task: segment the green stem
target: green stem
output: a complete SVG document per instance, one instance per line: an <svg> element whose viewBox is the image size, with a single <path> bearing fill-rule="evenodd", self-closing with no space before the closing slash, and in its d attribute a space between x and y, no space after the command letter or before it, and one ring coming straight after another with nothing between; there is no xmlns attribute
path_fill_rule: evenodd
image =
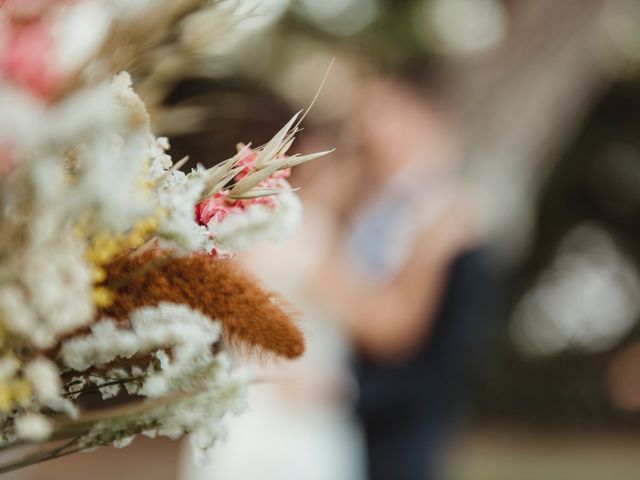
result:
<svg viewBox="0 0 640 480"><path fill-rule="evenodd" d="M95 392L100 390L100 388L115 385L128 383L143 379L145 377L139 376L137 377L133 377L126 379L120 379L114 380L98 385L93 385L89 386L77 391L68 392L63 395L67 397L78 396L87 393Z"/></svg>
<svg viewBox="0 0 640 480"><path fill-rule="evenodd" d="M71 454L79 452L82 449L76 444L80 437L74 437L73 439L53 449L28 455L16 461L9 462L3 465L0 465L0 475L25 467ZM70 450L66 450L72 447L74 447Z"/></svg>

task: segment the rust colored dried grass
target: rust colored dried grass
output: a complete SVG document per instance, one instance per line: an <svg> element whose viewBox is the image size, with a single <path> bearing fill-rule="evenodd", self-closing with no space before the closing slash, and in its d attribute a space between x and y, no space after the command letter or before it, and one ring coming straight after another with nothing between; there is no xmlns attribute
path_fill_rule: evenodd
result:
<svg viewBox="0 0 640 480"><path fill-rule="evenodd" d="M233 261L217 259L206 255L194 255L186 257L173 256L169 251L153 249L136 256L125 256L115 260L106 267L107 275L106 284L115 287L115 300L111 306L103 309L100 313L120 320L126 319L133 310L142 306L155 306L162 302L183 303L221 322L225 338L234 346L247 347L251 350L267 351L291 359L300 356L304 351L304 336L293 321L278 304L274 296L261 289L253 279L241 271Z"/></svg>

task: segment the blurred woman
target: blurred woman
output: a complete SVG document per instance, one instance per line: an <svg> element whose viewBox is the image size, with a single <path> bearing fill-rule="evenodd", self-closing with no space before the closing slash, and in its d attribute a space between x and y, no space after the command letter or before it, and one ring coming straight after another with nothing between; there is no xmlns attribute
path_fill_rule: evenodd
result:
<svg viewBox="0 0 640 480"><path fill-rule="evenodd" d="M245 366L255 383L250 386L247 412L228 420L228 437L213 450L210 463L204 467L196 467L185 454L183 479L188 480L262 480L266 479L289 480L364 480L364 455L362 438L351 407L354 389L348 367L350 347L338 324L308 291L307 286L319 268L319 263L329 254L327 249L335 235L335 202L341 203L339 187L333 180L336 165L324 165L308 183L304 181L300 193L305 209L301 226L295 235L282 245L272 244L252 247L250 254L239 256L247 268L300 312L300 325L305 333L306 351L301 360L274 364L271 359L256 361Z"/></svg>

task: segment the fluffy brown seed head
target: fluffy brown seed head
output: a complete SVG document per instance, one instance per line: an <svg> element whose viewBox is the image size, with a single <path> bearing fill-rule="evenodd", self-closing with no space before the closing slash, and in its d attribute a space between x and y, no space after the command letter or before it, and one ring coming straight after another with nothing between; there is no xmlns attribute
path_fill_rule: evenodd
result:
<svg viewBox="0 0 640 480"><path fill-rule="evenodd" d="M221 322L225 337L233 344L274 353L290 359L300 356L304 351L304 336L292 320L277 303L275 297L261 289L253 279L241 271L233 261L219 259L206 255L194 255L186 257L173 256L170 252L156 249L147 251L137 256L124 256L114 261L106 267L107 275L106 284L115 289L115 302L99 313L121 320L126 319L133 310L142 306L155 306L162 302L183 303Z"/></svg>

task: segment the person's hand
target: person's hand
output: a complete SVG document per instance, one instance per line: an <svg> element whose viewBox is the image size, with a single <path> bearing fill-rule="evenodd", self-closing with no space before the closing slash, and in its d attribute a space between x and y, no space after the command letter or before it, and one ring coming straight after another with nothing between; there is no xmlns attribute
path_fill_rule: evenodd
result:
<svg viewBox="0 0 640 480"><path fill-rule="evenodd" d="M420 259L426 257L431 261L435 258L442 258L445 262L479 242L474 216L475 206L472 195L468 189L460 187L453 191L444 210L438 214L437 218L429 223L416 238L416 252Z"/></svg>

